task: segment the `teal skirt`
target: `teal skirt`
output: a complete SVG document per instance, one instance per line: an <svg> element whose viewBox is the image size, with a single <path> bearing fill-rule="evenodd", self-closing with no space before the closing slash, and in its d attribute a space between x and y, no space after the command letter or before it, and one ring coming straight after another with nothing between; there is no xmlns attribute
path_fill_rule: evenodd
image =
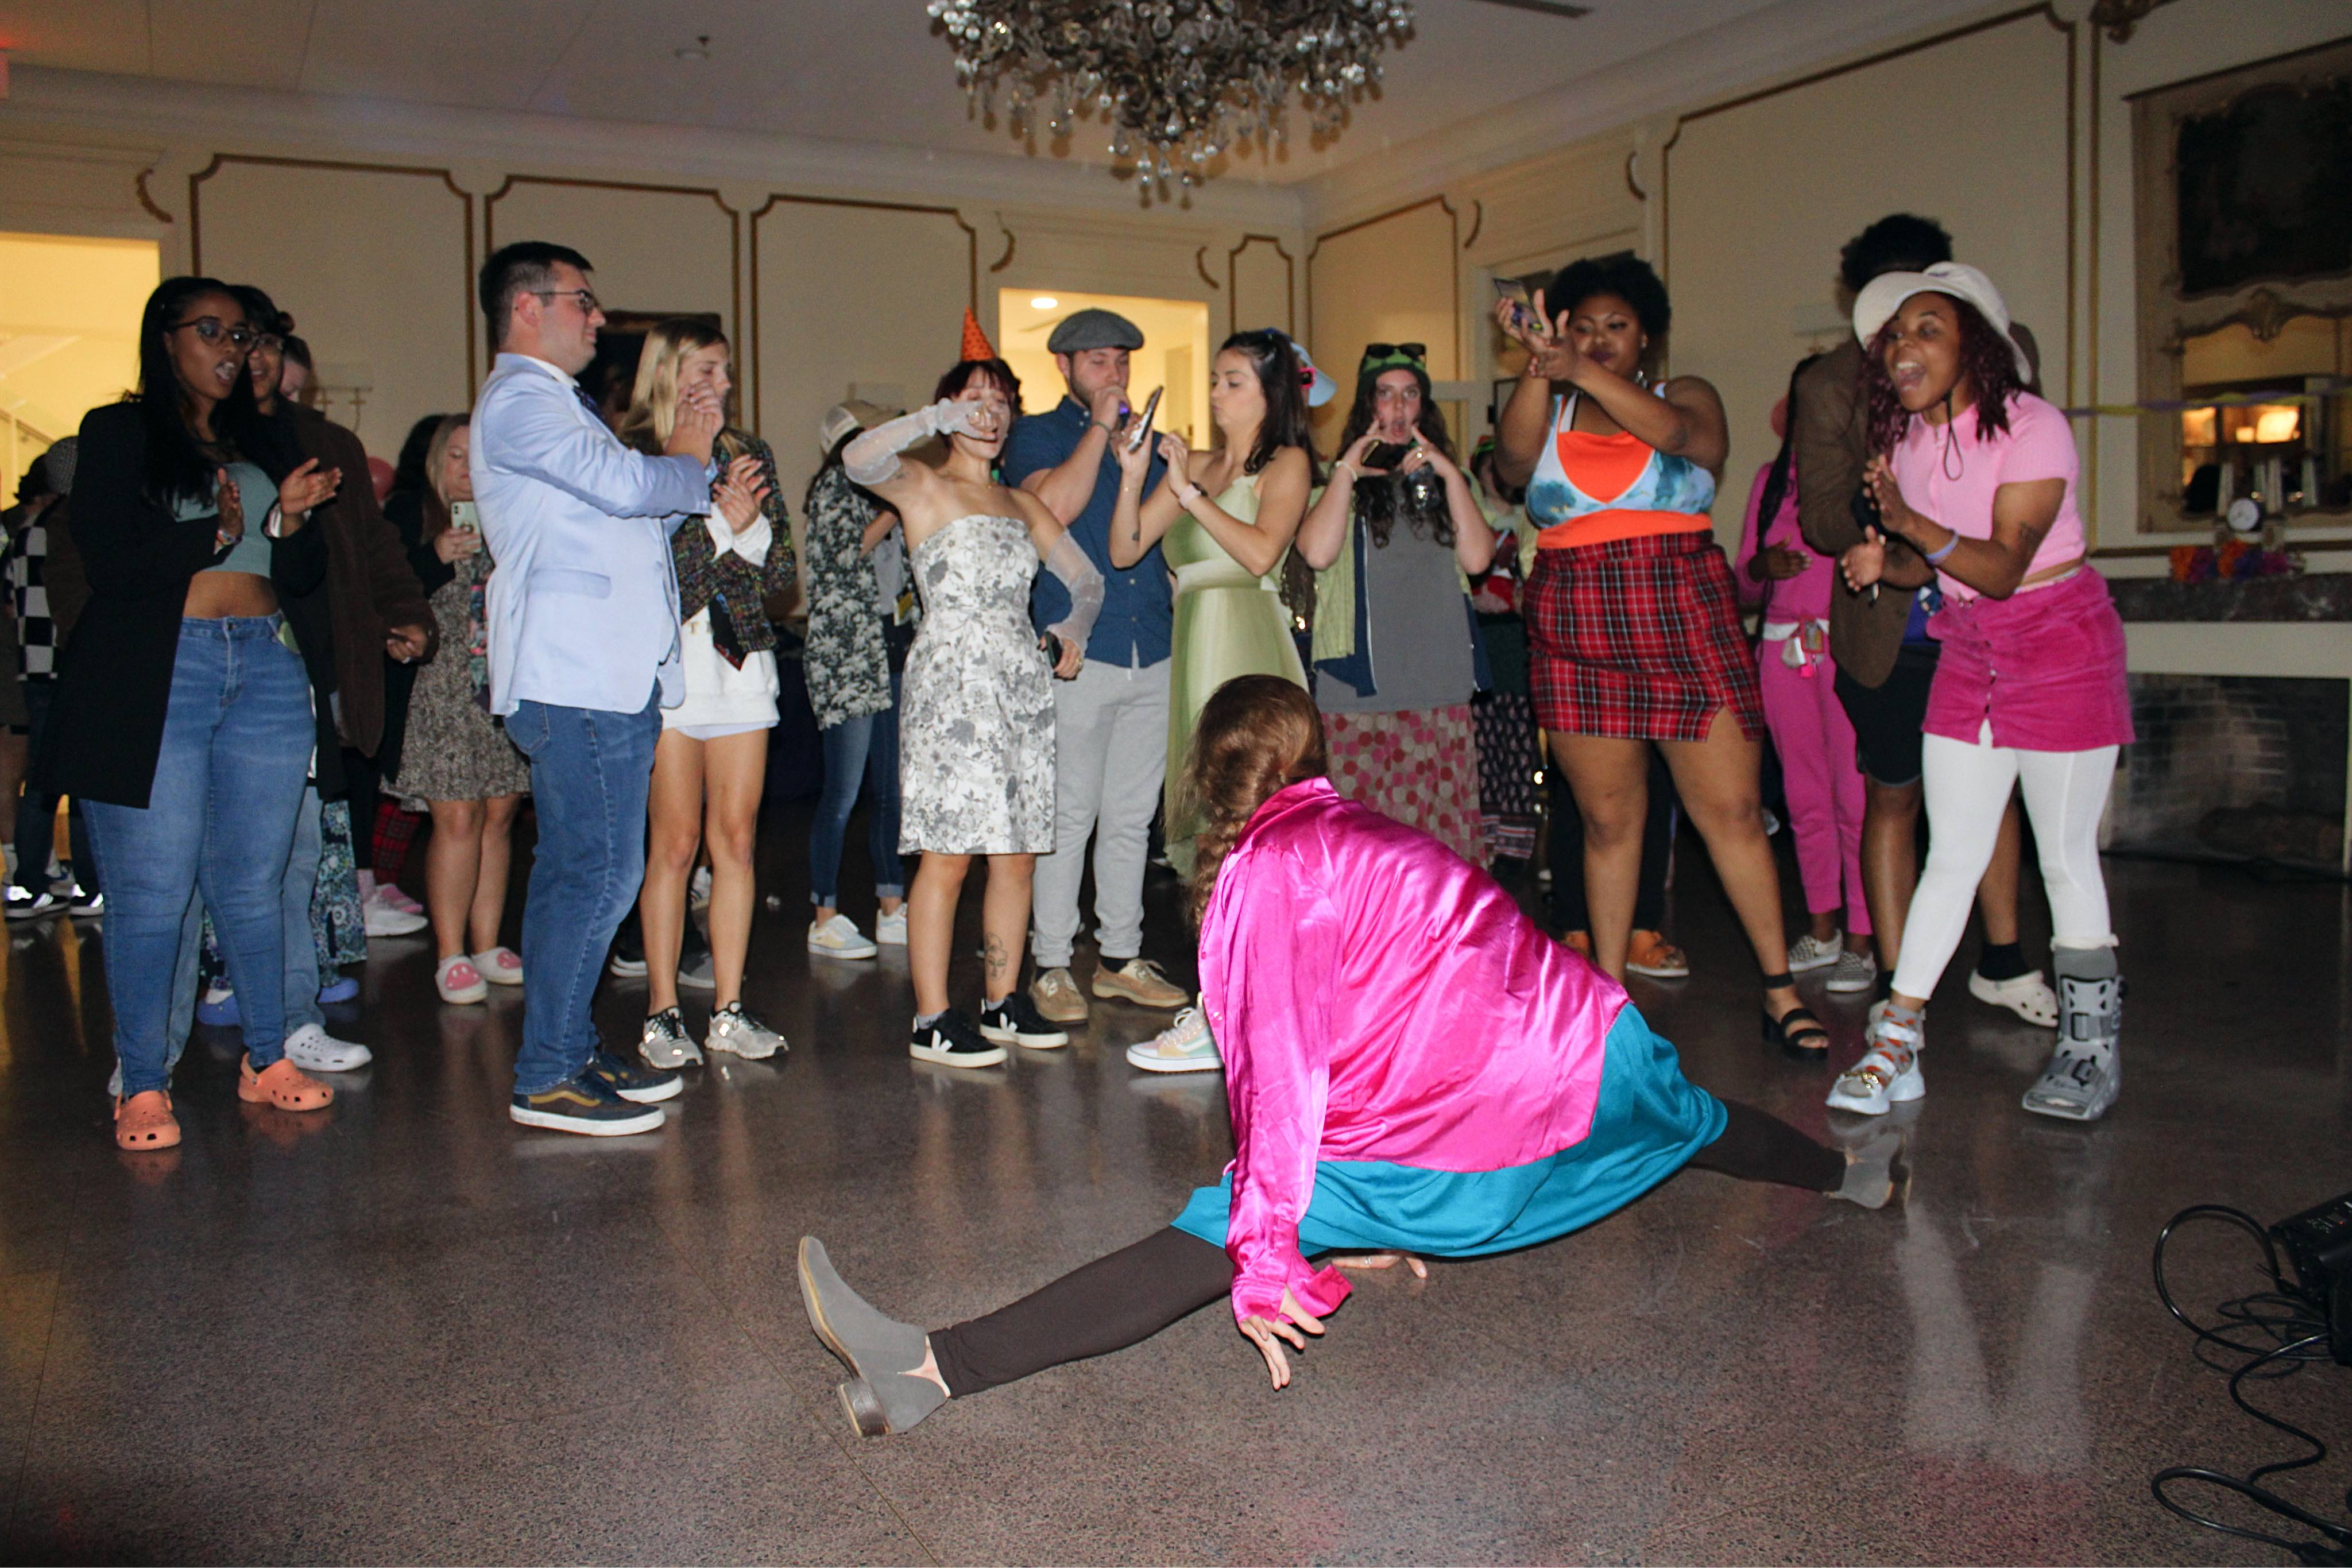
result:
<svg viewBox="0 0 2352 1568"><path fill-rule="evenodd" d="M1380 1161L1318 1161L1311 1200L1299 1226L1300 1252L1402 1250L1439 1257L1471 1257L1517 1249L1557 1239L1613 1213L1671 1176L1723 1133L1727 1117L1721 1103L1683 1077L1675 1048L1650 1030L1634 1007L1627 1004L1607 1035L1601 1086L1591 1127L1581 1142L1538 1161L1488 1172L1434 1171ZM1232 1178L1229 1171L1218 1185L1197 1189L1173 1227L1222 1248L1226 1243Z"/></svg>

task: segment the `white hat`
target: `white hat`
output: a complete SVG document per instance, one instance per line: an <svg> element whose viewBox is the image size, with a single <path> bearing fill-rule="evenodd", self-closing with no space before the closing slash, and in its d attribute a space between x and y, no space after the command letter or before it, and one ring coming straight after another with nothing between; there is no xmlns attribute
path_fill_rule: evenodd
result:
<svg viewBox="0 0 2352 1568"><path fill-rule="evenodd" d="M1928 291L1968 301L2011 346L2021 382L2031 384L2036 372L2025 350L2011 332L2011 319L2001 294L1984 272L1968 265L1941 261L1920 272L1889 272L1872 279L1856 297L1852 321L1858 339L1866 350L1884 326L1911 297Z"/></svg>
<svg viewBox="0 0 2352 1568"><path fill-rule="evenodd" d="M1286 333L1274 329L1288 341L1306 376L1306 402L1310 408L1321 407L1331 401L1337 391L1337 384L1333 378L1316 365L1302 344Z"/></svg>
<svg viewBox="0 0 2352 1568"><path fill-rule="evenodd" d="M862 401L851 401L834 405L820 419L818 429L821 450L829 453L845 437L856 431L871 429L893 417L893 412Z"/></svg>

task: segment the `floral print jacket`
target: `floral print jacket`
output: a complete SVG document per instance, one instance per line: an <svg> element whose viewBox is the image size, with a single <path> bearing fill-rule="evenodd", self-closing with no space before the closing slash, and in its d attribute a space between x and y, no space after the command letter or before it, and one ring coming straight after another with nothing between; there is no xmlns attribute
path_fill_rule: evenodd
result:
<svg viewBox="0 0 2352 1568"><path fill-rule="evenodd" d="M893 705L877 582L870 554L863 549L864 531L882 509L877 499L850 481L838 464L820 473L806 497L809 605L804 663L807 687L819 727L831 727L853 718L887 711Z"/></svg>
<svg viewBox="0 0 2352 1568"><path fill-rule="evenodd" d="M722 466L743 455L756 457L770 493L761 506L773 535L763 565L756 567L733 551L718 552L709 529L691 519L672 535L672 549L678 586L680 620L688 620L716 601L720 605L732 637L724 634L715 613L713 631L720 653L740 668L743 655L777 647L777 636L762 607L765 600L788 589L794 581L794 560L788 512L783 501L772 449L759 436L730 428L721 434L715 451Z"/></svg>

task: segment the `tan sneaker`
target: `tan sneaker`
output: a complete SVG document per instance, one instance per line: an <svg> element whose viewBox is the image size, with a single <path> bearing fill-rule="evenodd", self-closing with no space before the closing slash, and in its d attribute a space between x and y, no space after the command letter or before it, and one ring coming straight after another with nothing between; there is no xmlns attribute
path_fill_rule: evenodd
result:
<svg viewBox="0 0 2352 1568"><path fill-rule="evenodd" d="M1192 1000L1189 993L1170 982L1156 963L1136 956L1114 967L1108 960L1099 965L1092 983L1093 994L1099 998L1126 1000L1149 1008L1170 1009L1183 1008Z"/></svg>
<svg viewBox="0 0 2352 1568"><path fill-rule="evenodd" d="M1080 1025L1087 1020L1089 1009L1068 968L1063 967L1042 971L1030 988L1031 999L1043 1018L1054 1023Z"/></svg>

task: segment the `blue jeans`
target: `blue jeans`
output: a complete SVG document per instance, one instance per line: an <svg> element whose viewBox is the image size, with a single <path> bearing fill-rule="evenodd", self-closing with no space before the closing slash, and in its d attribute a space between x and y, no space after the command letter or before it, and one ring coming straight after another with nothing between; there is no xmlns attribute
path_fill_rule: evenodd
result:
<svg viewBox="0 0 2352 1568"><path fill-rule="evenodd" d="M897 848L899 828L899 782L898 702L902 676L895 673L890 676L893 706L882 712L853 718L821 730L824 782L812 823L809 852L813 905L835 908L839 872L846 830L863 781L870 791L869 855L878 897L898 897L904 893L904 871Z"/></svg>
<svg viewBox="0 0 2352 1568"><path fill-rule="evenodd" d="M506 722L506 733L529 759L538 831L520 935L525 986L523 1036L514 1071L517 1093L538 1093L578 1074L601 1045L590 1014L594 987L617 928L638 895L644 872L650 774L661 725L657 689L639 713L625 714L522 701Z"/></svg>
<svg viewBox="0 0 2352 1568"><path fill-rule="evenodd" d="M106 937L107 980L126 1096L166 1087L173 990L192 907L199 894L212 912L229 976L240 998L246 1047L256 1071L283 1056L285 927L281 890L316 738L310 685L300 658L278 640L280 616L184 620L149 804L143 809L90 800L84 810L95 852L110 868Z"/></svg>
<svg viewBox="0 0 2352 1568"><path fill-rule="evenodd" d="M323 1025L324 1016L319 1006L320 967L309 914L322 852L321 806L314 788L306 784L283 879L280 911L284 924L283 990L284 1029L289 1035L309 1024ZM169 1062L175 1067L192 1029L197 1003L205 904L200 896L191 900L184 925L173 985L168 1030Z"/></svg>

